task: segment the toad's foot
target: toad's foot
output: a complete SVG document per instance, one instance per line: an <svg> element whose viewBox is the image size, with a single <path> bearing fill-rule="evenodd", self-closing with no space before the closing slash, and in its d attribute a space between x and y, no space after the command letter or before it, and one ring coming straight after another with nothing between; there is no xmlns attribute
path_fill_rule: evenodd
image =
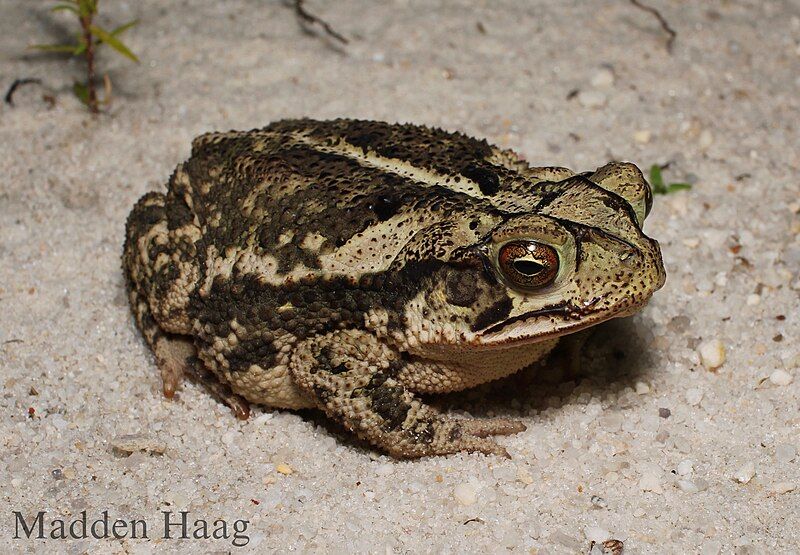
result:
<svg viewBox="0 0 800 555"><path fill-rule="evenodd" d="M228 385L222 382L210 371L198 368L202 363L197 359L195 346L189 339L179 336L172 336L162 334L155 339L154 351L157 364L161 373L164 395L168 398L173 398L185 376L201 384L215 396L229 407L237 418L244 420L248 419L250 412L249 404L245 399L233 393Z"/></svg>

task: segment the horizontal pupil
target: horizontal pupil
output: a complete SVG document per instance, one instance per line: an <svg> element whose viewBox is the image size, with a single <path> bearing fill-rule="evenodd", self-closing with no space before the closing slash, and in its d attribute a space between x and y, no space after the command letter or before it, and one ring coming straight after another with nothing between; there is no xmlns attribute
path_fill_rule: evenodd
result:
<svg viewBox="0 0 800 555"><path fill-rule="evenodd" d="M513 266L516 271L524 275L531 276L536 274L540 272L544 269L544 265L534 261L526 260L517 260L513 262Z"/></svg>

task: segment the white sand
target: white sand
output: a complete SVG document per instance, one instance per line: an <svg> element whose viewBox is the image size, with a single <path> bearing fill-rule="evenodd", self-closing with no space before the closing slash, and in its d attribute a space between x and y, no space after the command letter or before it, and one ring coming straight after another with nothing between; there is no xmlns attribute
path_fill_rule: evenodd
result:
<svg viewBox="0 0 800 555"><path fill-rule="evenodd" d="M142 19L125 39L143 61L139 67L106 52L99 64L113 79L116 99L108 116L92 119L68 91L82 66L25 54L26 44L59 38L52 21L72 25L66 15L47 15L48 2L0 1L0 84L4 90L16 77L39 77L58 92L56 107L48 109L35 85L18 90L15 107L0 106L0 444L0 552L171 552L199 550L410 553L415 552L588 553L590 539L621 538L628 553L786 553L800 546L799 376L800 266L800 8L796 2L686 2L654 0L679 34L671 56L655 19L622 1L545 3L525 8L523 2L309 2L308 7L352 40L339 54L326 41L302 32L289 8L267 1L101 2L110 22ZM119 263L125 217L140 194L161 188L175 165L188 156L190 138L206 130L256 127L278 118L345 116L426 123L465 131L518 150L533 162L591 170L611 159L629 159L643 166L671 161L666 178L693 181L694 189L659 198L645 228L662 244L669 280L641 315L599 331L587 348L582 381L543 384L535 376L449 399L447 404L483 416L502 412L523 418L529 431L502 440L514 459L467 455L398 463L365 450L301 414L255 410L254 418L242 424L203 390L190 384L173 403L162 398L157 370L130 318ZM101 517L146 519L150 540L14 540L14 511L73 519L85 508L90 520ZM229 540L160 540L161 510L191 510L191 518L249 520L247 548L236 550ZM699 344L716 339L725 347L725 362L714 372L700 363ZM125 457L111 447L148 448ZM703 349L707 360L720 356L712 343Z"/></svg>

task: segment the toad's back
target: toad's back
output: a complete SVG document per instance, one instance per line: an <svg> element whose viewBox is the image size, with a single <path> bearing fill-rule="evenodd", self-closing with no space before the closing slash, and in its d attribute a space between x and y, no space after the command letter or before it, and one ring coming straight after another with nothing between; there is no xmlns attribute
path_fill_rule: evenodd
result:
<svg viewBox="0 0 800 555"><path fill-rule="evenodd" d="M427 127L368 121L338 120L331 121L287 120L254 131L205 134L194 140L191 158L176 170L170 184L176 204L169 211L188 217L194 213L206 245L215 245L217 252L248 251L275 258L274 279L329 271L339 274L348 270L379 272L387 270L418 229L492 213L529 211L547 191L534 185L539 181L564 179L573 173L563 168L530 168L511 153L490 146L486 141Z"/></svg>

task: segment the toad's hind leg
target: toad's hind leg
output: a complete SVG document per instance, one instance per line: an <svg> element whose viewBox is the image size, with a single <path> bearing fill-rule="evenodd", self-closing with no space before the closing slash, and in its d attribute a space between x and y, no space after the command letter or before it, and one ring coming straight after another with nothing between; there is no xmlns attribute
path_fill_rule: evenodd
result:
<svg viewBox="0 0 800 555"><path fill-rule="evenodd" d="M187 332L188 322L183 326L175 326L176 322L167 322L168 332L161 321L164 314L163 306L164 286L171 271L165 260L169 258L170 240L165 204L167 199L163 194L153 192L145 195L135 205L126 223L126 237L123 253L123 266L131 309L137 325L154 354L161 373L164 395L171 398L180 384L184 373L188 369L190 357L195 356L195 350L190 338L180 336L181 331Z"/></svg>
<svg viewBox="0 0 800 555"><path fill-rule="evenodd" d="M306 340L296 348L290 364L291 371L297 383L327 414L381 450L396 457L409 458L433 455L441 455L464 451L508 456L506 449L486 437L492 435L518 433L526 428L520 423L504 419L490 420L454 419L442 414L425 404L402 384L398 378L404 364L400 356L368 333L357 331L340 331Z"/></svg>
<svg viewBox="0 0 800 555"><path fill-rule="evenodd" d="M187 214L181 195L185 184L179 171L173 178L173 184L169 197L159 193L149 193L139 200L129 216L126 227L126 238L123 254L123 266L130 304L138 327L153 352L162 377L164 396L172 398L186 373L195 378L231 407L238 417L246 418L248 411L247 403L206 372L198 370L197 352L191 336L191 325L186 310L189 292L197 278L197 271L191 262L198 231L187 218L169 220L167 213Z"/></svg>
<svg viewBox="0 0 800 555"><path fill-rule="evenodd" d="M186 374L199 382L228 405L238 418L247 418L249 407L246 401L233 393L211 373L203 369L191 334L192 326L186 311L189 293L197 281L197 269L192 262L199 230L189 217L187 183L180 170L173 176L169 196L158 193L148 193L137 202L128 218L122 260L128 291L128 296L136 323L154 354L161 376L165 396L172 398Z"/></svg>

